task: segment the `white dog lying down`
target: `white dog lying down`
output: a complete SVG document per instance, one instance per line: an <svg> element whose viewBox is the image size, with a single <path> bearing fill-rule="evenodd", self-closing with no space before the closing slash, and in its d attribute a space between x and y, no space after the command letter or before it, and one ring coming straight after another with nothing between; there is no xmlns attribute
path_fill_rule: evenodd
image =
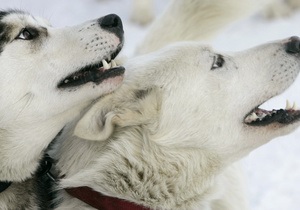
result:
<svg viewBox="0 0 300 210"><path fill-rule="evenodd" d="M233 23L240 20L244 17L246 17L255 12L259 9L262 3L259 6L255 0L221 0L172 0L165 10L153 23L150 27L144 39L138 47L137 52L139 54L143 54L155 51L169 44L180 41L209 41L225 27L227 27L229 23Z"/></svg>
<svg viewBox="0 0 300 210"><path fill-rule="evenodd" d="M126 73L123 85L115 92L102 98L88 110L80 120L67 126L61 136L56 149L57 167L64 178L60 182L61 188L67 188L67 192L62 190L60 196L65 198L58 209L93 209L92 206L103 210L112 208L88 199L93 195L96 200L103 201L103 195L127 200L120 202L123 207L133 202L151 209L176 210L246 210L247 206L239 171L234 163L255 149L276 137L288 134L296 129L300 124L300 111L290 108L271 111L260 109L259 105L286 90L294 81L300 70L300 40L297 36L266 44L241 52L226 54L216 52L209 47L193 42L186 42L169 47L158 52L129 60L125 67L131 70ZM68 193L83 200L91 206L71 197ZM113 199L114 206L118 206L118 201ZM130 209L144 209L136 207Z"/></svg>
<svg viewBox="0 0 300 210"><path fill-rule="evenodd" d="M270 18L274 18L283 17L291 15L294 11L299 10L300 6L300 0L252 0L252 2L256 4L262 10L261 13L264 16ZM132 7L131 20L139 24L144 25L149 23L154 19L155 13L154 15L155 1L153 0L132 0ZM170 4L174 3L177 0L171 0ZM227 1L219 1L221 5L222 4ZM245 3L248 0L244 0ZM178 12L177 15L181 15ZM185 1L179 0L180 1L184 2Z"/></svg>
<svg viewBox="0 0 300 210"><path fill-rule="evenodd" d="M0 57L1 76L0 123L0 210L25 209L23 205L30 206L30 202L25 198L33 192L33 188L25 189L29 184L25 182L21 184L16 182L23 181L31 177L36 171L45 149L66 123L74 119L84 107L91 103L95 99L116 89L122 83L124 67L109 68L107 63L116 56L123 46L123 32L122 23L119 17L115 15L110 15L75 26L59 29L52 28L47 22L39 18L20 11L0 11L0 46L1 50ZM33 206L28 208L32 210Z"/></svg>

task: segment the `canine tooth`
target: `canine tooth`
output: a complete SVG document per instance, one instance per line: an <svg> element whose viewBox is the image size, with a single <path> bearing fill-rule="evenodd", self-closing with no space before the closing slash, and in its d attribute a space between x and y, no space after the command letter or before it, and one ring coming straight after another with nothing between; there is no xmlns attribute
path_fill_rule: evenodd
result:
<svg viewBox="0 0 300 210"><path fill-rule="evenodd" d="M68 83L70 81L66 79L65 81L64 79L64 83Z"/></svg>
<svg viewBox="0 0 300 210"><path fill-rule="evenodd" d="M116 62L113 60L111 62L111 67L113 68L117 66Z"/></svg>
<svg viewBox="0 0 300 210"><path fill-rule="evenodd" d="M251 117L256 119L257 118L258 118L257 114L253 112L251 115Z"/></svg>
<svg viewBox="0 0 300 210"><path fill-rule="evenodd" d="M284 109L288 110L292 109L292 107L289 101L290 100L286 100L286 108Z"/></svg>
<svg viewBox="0 0 300 210"><path fill-rule="evenodd" d="M254 113L252 113L246 117L245 122L248 123L252 122L258 119L259 117L255 114L257 113L252 112Z"/></svg>
<svg viewBox="0 0 300 210"><path fill-rule="evenodd" d="M297 110L297 105L295 101L293 104L293 107L290 109Z"/></svg>
<svg viewBox="0 0 300 210"><path fill-rule="evenodd" d="M102 60L102 62L104 69L109 69L110 67L110 65L105 61L107 60Z"/></svg>

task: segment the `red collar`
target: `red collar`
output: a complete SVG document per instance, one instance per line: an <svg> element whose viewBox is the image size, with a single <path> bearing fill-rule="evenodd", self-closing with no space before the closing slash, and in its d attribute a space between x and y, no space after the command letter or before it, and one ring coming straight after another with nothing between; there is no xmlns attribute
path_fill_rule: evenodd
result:
<svg viewBox="0 0 300 210"><path fill-rule="evenodd" d="M91 206L99 210L147 210L151 210L150 209L125 200L120 199L103 195L103 194L99 193L88 187L79 187L75 188L69 188L65 189L67 193L76 198Z"/></svg>

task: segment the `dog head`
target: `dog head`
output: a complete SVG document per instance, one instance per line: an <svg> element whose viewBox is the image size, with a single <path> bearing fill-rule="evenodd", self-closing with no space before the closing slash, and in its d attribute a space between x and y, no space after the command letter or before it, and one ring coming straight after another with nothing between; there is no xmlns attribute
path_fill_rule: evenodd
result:
<svg viewBox="0 0 300 210"><path fill-rule="evenodd" d="M122 76L124 71L124 67L116 67L114 62L110 64L122 48L123 42L123 34L122 23L118 16L114 15L109 15L99 19L90 21L77 26L58 29L53 28L45 21L22 12L16 11L0 12L1 20L1 53L0 57L1 75L1 90L8 90L1 93L1 126L3 121L7 122L13 118L11 116L7 116L7 112L17 113L18 118L23 115L30 115L32 120L46 120L51 117L67 111L74 107L96 98L110 92L118 87L122 80Z"/></svg>
<svg viewBox="0 0 300 210"><path fill-rule="evenodd" d="M227 54L216 53L210 48L197 43L182 43L163 50L157 53L137 58L128 62L127 67L130 71L124 84L118 91L94 105L79 122L75 130L76 135L85 139L96 140L103 140L109 138L117 128L122 128L126 131L135 126L140 126L150 139L161 145L171 148L195 148L220 157L220 161L235 161L261 145L276 137L290 133L299 126L300 112L291 107L284 110L267 111L258 108L259 105L281 93L293 83L300 70L299 46L300 42L298 38L293 37L289 39L266 44L242 52Z"/></svg>
<svg viewBox="0 0 300 210"><path fill-rule="evenodd" d="M0 159L4 159L3 156L7 157L4 162L0 161L0 180L20 179L19 173L14 170L22 170L21 180L34 171L41 153L64 125L71 120L91 101L118 88L123 79L124 68L116 64L113 59L117 56L123 45L123 29L121 19L116 15L111 14L76 26L55 29L44 20L21 11L1 11L0 16L0 66L1 76L0 87L2 91L0 101L0 123L1 143Z"/></svg>

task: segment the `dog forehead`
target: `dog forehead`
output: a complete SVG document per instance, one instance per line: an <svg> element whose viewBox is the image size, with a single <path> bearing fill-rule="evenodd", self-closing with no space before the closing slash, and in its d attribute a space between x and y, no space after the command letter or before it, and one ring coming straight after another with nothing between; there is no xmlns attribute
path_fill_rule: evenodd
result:
<svg viewBox="0 0 300 210"><path fill-rule="evenodd" d="M35 17L23 11L11 10L12 11L0 12L0 14L1 22L11 27L24 27L29 25L30 26L43 27L47 27L51 26L49 22L49 21L39 17Z"/></svg>
<svg viewBox="0 0 300 210"><path fill-rule="evenodd" d="M214 53L214 52L213 48L209 45L204 44L202 43L191 41L186 41L184 42L179 42L169 46L170 47L166 47L166 51L169 51L170 55L171 53L170 52L175 52L179 53L174 55L177 56L180 54L180 57L193 57L199 55L205 56L210 54Z"/></svg>

